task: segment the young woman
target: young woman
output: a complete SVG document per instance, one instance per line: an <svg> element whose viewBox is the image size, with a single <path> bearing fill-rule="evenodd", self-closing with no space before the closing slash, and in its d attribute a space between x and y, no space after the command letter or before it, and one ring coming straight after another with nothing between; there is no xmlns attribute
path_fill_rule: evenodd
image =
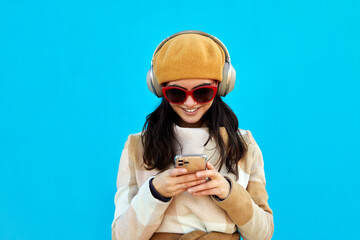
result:
<svg viewBox="0 0 360 240"><path fill-rule="evenodd" d="M250 132L238 129L238 120L234 113L222 100L220 96L224 96L232 90L235 82L235 72L230 62L229 54L223 44L217 39L203 32L193 31L184 31L176 34L166 39L159 45L154 54L151 68L147 78L149 89L163 100L158 108L147 117L142 133L130 135L125 145L120 161L117 182L117 192L115 196L115 215L112 227L112 240L156 239L163 240L180 239L184 240L199 239L215 240L228 239L271 239L273 232L273 215L267 201L268 197L265 187L265 180L263 160L261 152ZM189 174L185 168L174 167L174 157L180 154L203 154L207 156L206 169Z"/></svg>

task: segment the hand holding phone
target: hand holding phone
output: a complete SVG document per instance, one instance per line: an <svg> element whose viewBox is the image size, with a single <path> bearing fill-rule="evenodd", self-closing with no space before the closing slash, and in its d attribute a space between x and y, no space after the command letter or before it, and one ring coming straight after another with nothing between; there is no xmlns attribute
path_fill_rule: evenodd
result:
<svg viewBox="0 0 360 240"><path fill-rule="evenodd" d="M187 169L187 172L188 174L197 172L198 171L206 170L206 168L207 156L203 154L185 154L183 155L177 155L175 158L175 166L178 168L183 168Z"/></svg>

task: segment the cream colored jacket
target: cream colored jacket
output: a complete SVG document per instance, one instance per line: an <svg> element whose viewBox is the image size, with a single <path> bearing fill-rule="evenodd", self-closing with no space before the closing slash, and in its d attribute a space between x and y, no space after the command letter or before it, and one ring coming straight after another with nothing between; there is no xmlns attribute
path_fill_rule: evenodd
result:
<svg viewBox="0 0 360 240"><path fill-rule="evenodd" d="M162 202L152 196L149 186L149 180L160 172L156 170L146 170L143 163L143 149L140 138L140 133L129 136L121 156L117 180L117 191L115 197L115 212L112 227L112 240L134 240L138 239L147 240L156 232L185 233L197 230L208 232L214 232L232 233L238 230L243 239L250 240L271 239L274 227L272 211L268 204L268 197L265 187L265 178L263 158L260 149L249 131L239 130L248 147L248 151L239 162L239 177L237 181L235 175L227 172L224 165L219 173L231 180L231 191L227 198L221 202L210 196L194 196L186 192L180 194L174 197L168 202ZM178 154L206 154L211 164L218 168L219 154L214 140L210 140L206 146L203 145L209 137L208 128L183 128L175 126L176 136L182 146L177 150ZM222 129L225 142L227 142L227 133Z"/></svg>

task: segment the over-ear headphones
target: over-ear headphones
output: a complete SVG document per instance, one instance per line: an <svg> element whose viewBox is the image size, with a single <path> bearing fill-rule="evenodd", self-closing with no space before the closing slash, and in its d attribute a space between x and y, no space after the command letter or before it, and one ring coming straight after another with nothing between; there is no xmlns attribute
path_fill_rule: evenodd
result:
<svg viewBox="0 0 360 240"><path fill-rule="evenodd" d="M223 81L219 82L217 94L221 96L225 96L234 89L236 74L235 70L231 64L230 57L229 53L225 46L220 40L213 36L201 31L189 30L187 31L182 31L174 34L164 40L159 44L154 53L152 59L150 68L147 74L147 85L150 91L154 94L159 97L163 97L161 86L157 81L153 70L154 58L156 54L162 47L165 43L171 39L183 34L197 34L205 36L210 38L222 48L224 52L225 56L225 61L222 74L222 80Z"/></svg>

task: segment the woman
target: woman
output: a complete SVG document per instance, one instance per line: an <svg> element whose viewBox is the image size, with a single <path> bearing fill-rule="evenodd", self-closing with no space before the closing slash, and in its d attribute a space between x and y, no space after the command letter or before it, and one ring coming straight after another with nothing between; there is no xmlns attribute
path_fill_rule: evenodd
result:
<svg viewBox="0 0 360 240"><path fill-rule="evenodd" d="M130 135L121 156L117 182L118 189L115 198L115 215L112 227L112 239L209 239L239 239L241 234L243 239L271 239L273 231L273 220L272 211L267 202L268 197L265 188L265 178L261 151L249 131L239 130L237 118L231 109L220 98L232 90L235 82L235 71L231 65L229 55L224 45L217 39L203 32L193 31L184 31L176 34L164 40L155 51L147 80L149 88L154 94L162 98L162 102L156 110L148 115L142 133ZM205 154L208 159L205 170L190 173L184 168L174 168L174 157L179 154Z"/></svg>

